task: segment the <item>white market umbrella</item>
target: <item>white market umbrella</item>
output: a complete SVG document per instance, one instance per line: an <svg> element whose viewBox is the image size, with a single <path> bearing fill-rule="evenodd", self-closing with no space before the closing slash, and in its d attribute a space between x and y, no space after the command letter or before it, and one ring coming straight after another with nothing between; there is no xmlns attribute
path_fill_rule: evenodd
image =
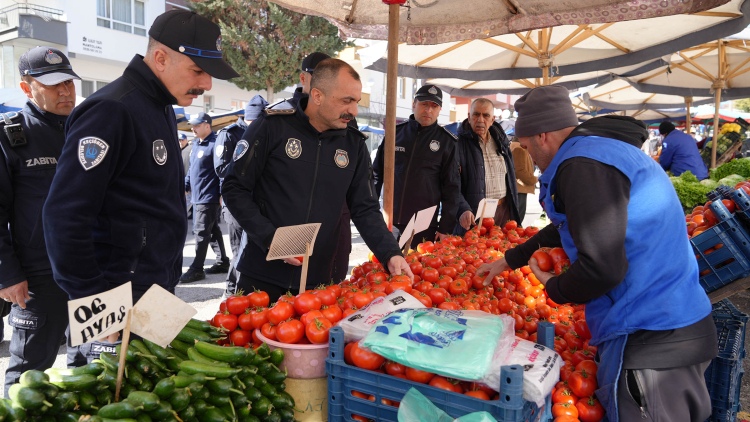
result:
<svg viewBox="0 0 750 422"><path fill-rule="evenodd" d="M739 7L750 0L638 0L582 0L570 1L548 0L497 0L480 4L469 3L461 0L270 0L286 8L309 15L321 16L338 26L344 36L360 38L388 40L388 64L384 67L387 77L383 209L389 228L392 224L397 82L400 49L399 43L418 44L434 49L434 44L447 43L420 60L434 60L468 44L477 44L479 39L488 39L480 43L499 48L505 53L529 56L526 47L534 51L531 55L536 61L534 74L516 77L489 77L477 78L463 74L433 75L427 77L446 77L473 80L542 77L545 84L550 82L549 68L555 63L555 54L564 49L570 49L595 36L610 47L604 49L614 53L601 60L579 52L579 56L590 62L590 69L561 69L569 74L634 65L673 52L676 45L685 47L738 32L747 26L745 11ZM672 29L692 27L689 34L682 32L665 36L666 26L661 27L661 41L673 40L670 52L647 45L637 52L603 32L618 22L653 18L662 19L673 15L680 15ZM509 37L523 42L514 46L491 37ZM570 33L560 38L561 30L546 29L561 25L569 27ZM526 32L540 29L537 43ZM624 54L629 56L618 63L612 58ZM455 63L466 61L474 56L463 55ZM628 35L636 34L638 29L630 25ZM515 59L508 58L504 67L509 67ZM501 65L493 64L491 69L498 69ZM650 25L659 25L659 21L652 21ZM409 58L410 51L400 57ZM648 37L658 37L655 32ZM589 51L601 50L601 46Z"/></svg>
<svg viewBox="0 0 750 422"><path fill-rule="evenodd" d="M722 96L726 99L750 98L750 40L722 40L706 43L679 51L672 56L670 65L644 73L636 79L623 79L629 86L622 91L639 91L641 95L653 95L655 99L664 96L681 97L692 100L692 104L700 105L707 98L715 102L715 110L719 109ZM715 141L712 145L711 168L715 167L716 159ZM719 114L715 113L714 127L718 126ZM612 108L605 103L598 103L597 106ZM593 98L594 91L586 93Z"/></svg>
<svg viewBox="0 0 750 422"><path fill-rule="evenodd" d="M664 121L685 121L687 112L686 109L662 110L649 110L645 109L637 110L615 110L601 109L593 113L577 113L579 121L585 121L595 117L609 115L628 116L643 121L648 124L657 123Z"/></svg>

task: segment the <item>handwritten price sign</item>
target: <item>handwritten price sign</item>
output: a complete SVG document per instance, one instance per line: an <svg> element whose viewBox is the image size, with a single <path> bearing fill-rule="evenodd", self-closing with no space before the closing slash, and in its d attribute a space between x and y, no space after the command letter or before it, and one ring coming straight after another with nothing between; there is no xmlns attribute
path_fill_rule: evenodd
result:
<svg viewBox="0 0 750 422"><path fill-rule="evenodd" d="M72 346L76 346L100 339L121 330L125 327L127 312L133 307L131 283L129 282L114 289L96 295L69 301L68 306L71 340Z"/></svg>

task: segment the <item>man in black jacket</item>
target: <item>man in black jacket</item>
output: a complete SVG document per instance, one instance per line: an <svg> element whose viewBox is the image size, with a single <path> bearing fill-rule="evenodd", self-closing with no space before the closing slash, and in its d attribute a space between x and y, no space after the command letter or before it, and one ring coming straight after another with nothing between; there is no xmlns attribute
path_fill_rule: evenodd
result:
<svg viewBox="0 0 750 422"><path fill-rule="evenodd" d="M413 104L413 113L407 121L397 125L396 132L394 188L393 201L393 225L402 231L402 235L411 236L403 231L411 218L417 212L430 207L442 205L439 224L437 213L426 231L416 234L415 238L433 241L438 235L441 240L451 234L456 223L456 213L460 193L458 165L456 159L456 136L436 122L442 106L442 91L434 85L424 85L416 92ZM384 180L384 143L380 144L373 167L376 191L379 196Z"/></svg>
<svg viewBox="0 0 750 422"><path fill-rule="evenodd" d="M488 98L477 98L471 105L469 116L459 128L459 136L457 144L457 154L461 179L461 191L457 215L459 220L454 232L462 236L471 226L476 214L483 212L477 209L480 201L485 198L499 200L494 218L496 226L504 226L507 221L514 220L520 226L522 222L518 210L517 189L513 158L510 149L510 143L503 129L494 119L494 105Z"/></svg>
<svg viewBox="0 0 750 422"><path fill-rule="evenodd" d="M341 60L329 59L318 64L312 78L310 95L300 100L295 109L267 109L259 119L253 122L237 145L229 169L222 186L222 195L229 209L250 238L237 266L241 276L237 288L248 292L253 287L265 290L273 301L290 289L298 289L301 275L300 262L294 258L266 261L268 250L277 228L308 223L321 223L308 269L307 285L312 286L326 282L330 274L331 246L343 203L347 203L354 221L368 246L392 274L411 273L382 217L372 185L370 160L364 135L347 124L357 113L357 105L361 96L361 83L355 70Z"/></svg>

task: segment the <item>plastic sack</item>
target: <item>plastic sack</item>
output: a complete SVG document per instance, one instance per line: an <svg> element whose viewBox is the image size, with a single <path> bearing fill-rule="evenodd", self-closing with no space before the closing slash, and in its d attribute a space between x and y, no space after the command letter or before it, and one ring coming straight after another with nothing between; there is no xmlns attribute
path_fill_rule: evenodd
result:
<svg viewBox="0 0 750 422"><path fill-rule="evenodd" d="M405 395L400 403L397 415L399 422L454 422L453 418L436 406L415 388L411 388ZM459 418L454 420L459 422L498 422L488 412L475 412Z"/></svg>
<svg viewBox="0 0 750 422"><path fill-rule="evenodd" d="M388 296L377 298L363 308L352 314L348 317L339 321L336 325L343 328L345 335L345 342L359 341L364 338L373 326L384 316L396 310L403 309L417 309L426 307L421 302L411 295L401 290L396 290Z"/></svg>
<svg viewBox="0 0 750 422"><path fill-rule="evenodd" d="M559 380L560 369L562 364L562 358L554 350L530 341L515 338L508 349L505 345L499 345L497 352L498 358L504 355L504 360L494 360L498 365L521 365L524 369L523 396L525 400L534 402L540 407L544 405L546 396L550 394L553 388Z"/></svg>
<svg viewBox="0 0 750 422"><path fill-rule="evenodd" d="M479 311L445 310L433 308L411 310L398 310L379 320L362 341L360 345L386 358L411 367L453 378L474 381L482 381L494 368L499 373L501 367L492 368L496 348L510 317L504 321L502 317ZM499 375L498 382L493 388L499 388Z"/></svg>

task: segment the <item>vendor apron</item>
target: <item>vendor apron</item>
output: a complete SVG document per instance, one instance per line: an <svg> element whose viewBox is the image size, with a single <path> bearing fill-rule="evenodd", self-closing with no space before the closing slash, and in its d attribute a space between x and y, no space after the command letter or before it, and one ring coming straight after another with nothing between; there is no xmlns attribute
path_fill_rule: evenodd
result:
<svg viewBox="0 0 750 422"><path fill-rule="evenodd" d="M562 245L573 264L577 260L578 252L569 231L566 216L555 209L556 173L561 163L572 157L585 157L615 167L630 180L631 185L625 246L628 270L622 282L612 290L586 304L586 319L592 335L590 344L599 347L600 364L597 376L600 388L596 393L607 411L610 422L617 422L616 389L628 334L640 330L665 330L681 328L700 321L711 312L710 301L699 284L697 263L685 230L683 212L674 189L663 169L639 149L622 141L596 136L578 136L565 141L540 179L540 203L561 236ZM581 181L581 185L573 188L586 189L585 181Z"/></svg>

